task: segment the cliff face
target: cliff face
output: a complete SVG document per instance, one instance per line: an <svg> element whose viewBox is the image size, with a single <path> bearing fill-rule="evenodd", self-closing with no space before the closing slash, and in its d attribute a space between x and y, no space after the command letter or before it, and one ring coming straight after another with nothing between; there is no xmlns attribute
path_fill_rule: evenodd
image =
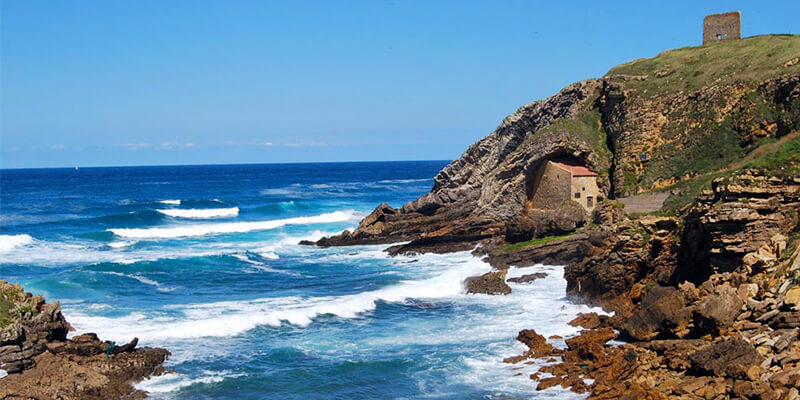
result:
<svg viewBox="0 0 800 400"><path fill-rule="evenodd" d="M554 220L559 216L533 209L526 203L531 192L531 177L537 168L549 159L568 158L585 164L600 173L599 184L606 197L614 198L667 187L681 193L691 191L699 177L725 170L763 144L800 128L800 63L791 62L800 52L800 36L765 36L701 47L668 51L652 59L638 60L613 68L604 78L587 80L569 86L550 98L526 105L505 119L494 132L474 144L460 157L444 168L435 178L431 192L397 210L383 204L361 223L355 232L321 240L320 245L367 243L385 243L425 238L421 248L442 249L441 243L472 243L500 235L521 219Z"/></svg>
<svg viewBox="0 0 800 400"><path fill-rule="evenodd" d="M5 324L0 331L0 368L11 374L32 367L35 363L33 358L47 350L47 343L54 341L65 341L68 332L71 328L61 313L59 302L47 304L42 296L32 296L28 294L18 285L11 285L0 282L1 301L6 305L3 318Z"/></svg>

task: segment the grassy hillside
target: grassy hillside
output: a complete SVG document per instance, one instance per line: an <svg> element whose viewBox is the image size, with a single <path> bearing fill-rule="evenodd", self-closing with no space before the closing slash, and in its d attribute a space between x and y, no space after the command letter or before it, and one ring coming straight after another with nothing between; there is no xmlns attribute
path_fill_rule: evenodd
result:
<svg viewBox="0 0 800 400"><path fill-rule="evenodd" d="M714 85L725 85L743 82L759 82L780 76L800 73L800 62L795 61L800 55L800 35L762 35L735 41L715 43L703 46L689 47L665 51L653 58L635 60L612 68L606 76L612 79L616 76L622 77L635 77L627 80L626 85L635 90L635 95L647 97L682 91L693 91Z"/></svg>

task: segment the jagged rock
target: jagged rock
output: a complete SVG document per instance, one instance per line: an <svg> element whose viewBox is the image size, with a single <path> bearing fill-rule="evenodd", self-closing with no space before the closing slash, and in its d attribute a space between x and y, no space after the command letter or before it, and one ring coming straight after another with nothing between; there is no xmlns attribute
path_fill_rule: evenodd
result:
<svg viewBox="0 0 800 400"><path fill-rule="evenodd" d="M46 303L41 296L34 296L25 292L20 285L12 285L4 281L0 281L0 293L13 303L21 310L30 310L16 316L14 320L0 332L0 368L10 373L16 373L35 365L34 357L46 351L46 343L53 341L65 341L67 333L71 328L61 313L60 304L56 302L51 304Z"/></svg>
<svg viewBox="0 0 800 400"><path fill-rule="evenodd" d="M545 338L532 329L525 329L520 331L516 339L529 347L529 354L533 357L543 357L548 356L552 353L553 347L551 344L547 343Z"/></svg>
<svg viewBox="0 0 800 400"><path fill-rule="evenodd" d="M582 360L602 360L607 356L604 350L606 342L615 338L616 336L613 329L609 327L606 327L594 330L588 330L583 332L578 336L565 340L570 352L567 352L566 361L576 362Z"/></svg>
<svg viewBox="0 0 800 400"><path fill-rule="evenodd" d="M503 295L511 293L511 288L506 284L505 280L508 270L500 270L498 271L491 271L480 276L468 278L465 282L467 289L467 293L474 294L487 294L494 295L501 294Z"/></svg>
<svg viewBox="0 0 800 400"><path fill-rule="evenodd" d="M594 312L589 313L581 313L574 319L567 324L574 326L579 326L585 329L594 329L600 327L601 323L601 319L599 315Z"/></svg>
<svg viewBox="0 0 800 400"><path fill-rule="evenodd" d="M763 357L759 355L751 344L741 339L729 339L713 344L689 355L692 365L692 369L699 373L716 375L717 376L745 376L747 371L750 366L759 364L763 361Z"/></svg>
<svg viewBox="0 0 800 400"><path fill-rule="evenodd" d="M548 275L546 273L538 272L540 273L526 274L519 277L512 278L508 278L506 282L521 283L527 283L535 281L535 280L544 278Z"/></svg>
<svg viewBox="0 0 800 400"><path fill-rule="evenodd" d="M696 330L702 334L708 333L718 334L722 328L732 325L738 315L741 311L744 302L738 297L737 290L727 285L715 287L715 293L707 297L697 304L694 310L694 321Z"/></svg>
<svg viewBox="0 0 800 400"><path fill-rule="evenodd" d="M169 354L165 349L149 348L136 348L137 338L126 344L112 347L110 342L101 342L95 333L85 333L67 340L66 335L71 328L61 313L59 302L46 303L42 297L29 295L19 286L0 281L0 294L23 312L13 315L17 319L4 329L0 346L0 368L10 373L0 380L0 399L49 399L72 400L139 399L145 397L145 393L134 388L131 383L164 370L161 365ZM107 350L111 358L106 359Z"/></svg>
<svg viewBox="0 0 800 400"><path fill-rule="evenodd" d="M631 316L623 321L618 327L621 332L637 340L647 340L655 338L660 334L668 334L674 331L682 329L689 322L691 314L686 307L686 299L680 291L672 287L655 286L646 294Z"/></svg>

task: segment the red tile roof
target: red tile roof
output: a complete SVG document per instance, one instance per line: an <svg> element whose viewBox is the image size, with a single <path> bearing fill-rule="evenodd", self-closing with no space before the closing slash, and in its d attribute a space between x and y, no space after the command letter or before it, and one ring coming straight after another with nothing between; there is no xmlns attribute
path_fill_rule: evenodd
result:
<svg viewBox="0 0 800 400"><path fill-rule="evenodd" d="M581 166L574 165L570 165L558 162L553 162L558 166L567 170L571 171L573 177L586 177L597 176L599 174L585 167Z"/></svg>

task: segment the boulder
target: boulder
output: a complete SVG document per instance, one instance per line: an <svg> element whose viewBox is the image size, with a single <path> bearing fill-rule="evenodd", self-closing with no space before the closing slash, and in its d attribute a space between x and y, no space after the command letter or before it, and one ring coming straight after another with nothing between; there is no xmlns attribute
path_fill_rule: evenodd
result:
<svg viewBox="0 0 800 400"><path fill-rule="evenodd" d="M652 339L662 334L668 334L683 329L690 320L690 312L686 307L686 301L682 292L675 288L671 287L655 286L645 295L640 304L636 306L632 315L620 323L618 327L622 333L634 339L642 341Z"/></svg>
<svg viewBox="0 0 800 400"><path fill-rule="evenodd" d="M491 271L480 276L468 278L465 282L467 289L467 293L472 294L478 294L503 295L511 293L511 288L506 284L505 279L508 270L500 270L498 271Z"/></svg>
<svg viewBox="0 0 800 400"><path fill-rule="evenodd" d="M535 357L542 357L550 355L552 353L553 347L551 344L547 343L545 338L532 329L525 329L520 331L516 339L529 347L529 354Z"/></svg>
<svg viewBox="0 0 800 400"><path fill-rule="evenodd" d="M734 377L745 376L749 368L753 365L758 365L763 361L763 357L757 352L753 345L742 339L726 339L699 350L689 355L689 358L692 364L692 371L696 374L704 375L709 374L717 376L730 376Z"/></svg>
<svg viewBox="0 0 800 400"><path fill-rule="evenodd" d="M738 295L737 290L727 285L721 285L714 288L714 293L708 296L697 304L694 311L694 316L695 328L699 334L704 334L709 333L714 334L718 334L722 328L732 325L741 310L744 303Z"/></svg>

